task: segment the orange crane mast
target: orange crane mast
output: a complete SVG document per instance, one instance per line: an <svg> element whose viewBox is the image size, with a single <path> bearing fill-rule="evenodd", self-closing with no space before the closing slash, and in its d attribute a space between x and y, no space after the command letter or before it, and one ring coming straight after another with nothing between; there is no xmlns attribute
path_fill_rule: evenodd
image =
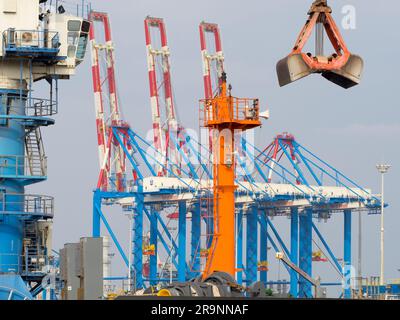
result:
<svg viewBox="0 0 400 320"><path fill-rule="evenodd" d="M208 99L200 100L200 105L202 109L200 113L203 117L203 126L212 130L213 142L212 155L213 153L213 200L214 234L203 274L203 279L215 272L225 272L235 277L236 266L235 263L235 190L237 186L235 184L235 132L239 130L243 131L257 127L261 125L259 118L259 99L238 98L231 96L231 86L227 87L226 74L223 72L218 94L213 99Z"/></svg>

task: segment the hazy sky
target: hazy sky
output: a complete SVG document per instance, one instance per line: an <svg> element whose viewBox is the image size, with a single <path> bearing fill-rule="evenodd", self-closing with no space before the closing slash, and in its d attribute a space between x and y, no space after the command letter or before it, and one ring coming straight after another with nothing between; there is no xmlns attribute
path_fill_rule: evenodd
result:
<svg viewBox="0 0 400 320"><path fill-rule="evenodd" d="M198 31L198 23L203 20L218 23L221 28L228 75L236 95L260 97L262 106L270 107L271 119L256 133L257 145L267 145L276 134L285 131L293 133L298 141L361 184L379 194L379 176L374 164L383 160L393 165L387 179L386 198L390 205L386 212L386 278L399 278L400 258L397 246L400 221L397 182L400 178L399 157L400 116L398 80L400 43L397 39L400 26L400 3L395 0L376 1L346 0L330 1L337 21L342 19L341 10L344 5L354 5L357 10L356 30L342 31L350 50L364 57L365 69L361 85L347 91L333 85L319 76L312 76L283 88L279 88L275 71L276 62L288 54L304 22L311 0L247 0L204 0L200 1L184 0L107 1L93 0L92 5L95 10L109 12L116 50L118 88L125 118L137 132L145 133L151 126L143 22L146 15L162 17L166 20L171 54L173 86L180 119L186 127L198 128L197 117L198 99L203 96L203 86ZM91 234L92 191L97 180L98 160L89 54L72 81L61 82L60 103L56 126L43 129L48 159L49 181L31 188L31 192L48 193L56 197L56 214L54 222L54 245L57 250L66 242L76 241L82 236ZM379 275L379 216L366 216L364 220L363 265L364 275ZM342 258L342 214L319 227L327 236L338 256ZM125 218L120 210L113 210L110 219L127 247L128 236ZM356 265L357 251L357 220L353 219L353 261ZM274 219L286 239L289 232L287 219ZM329 265L314 265L315 275L324 274ZM276 278L279 270L275 269L270 272L272 278ZM335 273L331 271L327 280L335 280Z"/></svg>

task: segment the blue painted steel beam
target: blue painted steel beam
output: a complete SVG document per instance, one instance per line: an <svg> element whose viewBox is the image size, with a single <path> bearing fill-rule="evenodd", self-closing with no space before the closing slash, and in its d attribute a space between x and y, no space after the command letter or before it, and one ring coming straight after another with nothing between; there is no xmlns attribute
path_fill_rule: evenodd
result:
<svg viewBox="0 0 400 320"><path fill-rule="evenodd" d="M184 132L185 139L186 143L189 147L192 152L197 156L197 161L198 159L199 163L203 169L206 174L208 178L212 179L212 175L205 164L203 162L201 158L201 150L199 151L196 150L192 144L192 140L194 140ZM199 145L201 148L201 144L200 144L196 141Z"/></svg>
<svg viewBox="0 0 400 320"><path fill-rule="evenodd" d="M155 246L155 250L154 255L151 255L149 261L150 259L150 267L149 274L151 279L155 279L157 276L157 263L158 247L157 242L158 244L157 238L158 240L158 225L157 212L153 210L151 211L150 220L150 245L154 245ZM151 282L150 280L150 285L156 285L157 283L156 281L152 280Z"/></svg>
<svg viewBox="0 0 400 320"><path fill-rule="evenodd" d="M172 256L172 261L177 269L178 269L178 262L176 262L176 258L178 250L178 246L172 237L171 233L169 232L168 228L163 220L160 216L161 215L157 214L157 218L165 234L166 238L170 241L172 240L172 245L174 252ZM167 243L160 232L158 232L158 236L164 247L167 252L168 256L171 256L171 252ZM146 208L144 208L144 210L147 216L149 216L149 215ZM189 270L189 266L186 266L186 269Z"/></svg>
<svg viewBox="0 0 400 320"><path fill-rule="evenodd" d="M103 280L114 281L122 280L126 280L130 279L126 276L113 276L109 277L104 277Z"/></svg>
<svg viewBox="0 0 400 320"><path fill-rule="evenodd" d="M92 212L93 210L92 217L92 236L95 237L100 237L101 231L101 226L100 221L101 219L97 209L101 207L101 202L102 200L99 194L99 190L95 190L93 194L93 203Z"/></svg>
<svg viewBox="0 0 400 320"><path fill-rule="evenodd" d="M166 252L167 256L171 256L171 251L169 246L168 245L168 244L163 237L160 231L158 230L157 232L158 238L163 246ZM178 268L178 264L176 260L176 255L172 256L172 263L174 264L175 268ZM145 209L145 211L144 211L147 217L149 218L150 216Z"/></svg>
<svg viewBox="0 0 400 320"><path fill-rule="evenodd" d="M159 214L157 214L157 218L167 238L167 239L171 239L172 237L171 233L169 232L168 228L163 220ZM173 238L172 240L172 246L175 252L179 251L178 250L178 246L174 240Z"/></svg>
<svg viewBox="0 0 400 320"><path fill-rule="evenodd" d="M312 227L315 232L320 240L324 246L337 269L340 274L342 271L342 267L333 253L333 252L326 241L317 227L314 223L312 223Z"/></svg>
<svg viewBox="0 0 400 320"><path fill-rule="evenodd" d="M266 175L264 173L261 168L258 164L257 161L255 161L253 162L255 166L257 171L262 178L263 178L264 182L268 183L268 179ZM242 139L242 146L245 145L246 147L246 148L243 149L248 157L252 157L252 156L249 152L247 148L247 143L247 142L243 137ZM259 160L258 157L257 160ZM254 182L254 179L253 180Z"/></svg>
<svg viewBox="0 0 400 320"><path fill-rule="evenodd" d="M345 289L344 292L344 299L351 299L351 280L352 274L351 269L352 269L351 246L351 230L352 214L351 210L345 210L344 213L344 264L343 273Z"/></svg>
<svg viewBox="0 0 400 320"><path fill-rule="evenodd" d="M266 215L265 218L267 223L270 227L275 236L278 241L278 242L282 248L286 256L290 257L290 252L286 246L284 242L280 236L278 232L272 223L270 219Z"/></svg>
<svg viewBox="0 0 400 320"><path fill-rule="evenodd" d="M342 286L342 283L340 282L322 282L319 284L323 287L332 286ZM269 281L265 284L270 285L285 284L290 285L290 281L281 280L279 281Z"/></svg>
<svg viewBox="0 0 400 320"><path fill-rule="evenodd" d="M191 175L192 178L195 179L199 179L199 177L197 173L195 168L188 158L186 154L178 142L174 135L175 134L169 134L171 141L172 139L175 144L176 150L178 150L179 153L182 157L186 164L189 168Z"/></svg>
<svg viewBox="0 0 400 320"><path fill-rule="evenodd" d="M307 180L304 175L298 164L294 162L290 155L288 153L285 147L283 146L281 141L279 139L279 144L282 150L298 174L303 184L309 187L310 187Z"/></svg>
<svg viewBox="0 0 400 320"><path fill-rule="evenodd" d="M136 281L135 288L140 289L144 287L143 274L142 272L143 268L143 223L144 201L144 197L141 193L136 198L136 207L133 211L133 240L132 246L133 266L133 278ZM139 186L139 189L142 189L142 186Z"/></svg>
<svg viewBox="0 0 400 320"><path fill-rule="evenodd" d="M263 171L259 165L257 161L254 161L254 164L257 170L257 171L260 175L263 178L264 182L268 183L268 178ZM252 156L251 155L248 150L247 148L243 151L245 151L248 157ZM263 162L258 158L255 159L259 161ZM245 141L246 145L247 145L247 140L246 143ZM265 165L264 162L263 164ZM253 148L254 150L254 147Z"/></svg>
<svg viewBox="0 0 400 320"><path fill-rule="evenodd" d="M303 146L299 144L296 141L296 145L298 146L320 162L325 165L337 174L344 178L347 181L352 184L356 187L367 193L368 193L366 190L349 178L342 173L314 154ZM312 164L323 170L325 173L330 174L324 170L317 165L313 162L308 159ZM346 188L350 189L350 188L342 183L340 184L344 185ZM374 197L372 197L376 200L378 200L378 198Z"/></svg>
<svg viewBox="0 0 400 320"><path fill-rule="evenodd" d="M144 156L146 155L155 162L168 172L170 174L179 180L184 184L190 189L195 190L192 186L187 183L179 176L163 164L158 161L158 159L150 154L145 150L138 145L136 141L135 141L138 147L142 152L140 153ZM135 134L129 128L128 132L133 133L135 138L136 137L151 150L157 154L161 153L157 150L156 150L154 146L150 144L141 137L140 136ZM187 172L187 171L180 167L168 158L170 166L174 167L181 171L182 173L188 177L191 175ZM192 181L199 183L196 179ZM148 162L147 158L146 161ZM153 175L156 176L156 174Z"/></svg>
<svg viewBox="0 0 400 320"><path fill-rule="evenodd" d="M257 238L257 223L258 207L254 205L247 210L246 217L246 281L248 285L249 285L257 281L257 243L258 245Z"/></svg>
<svg viewBox="0 0 400 320"><path fill-rule="evenodd" d="M129 261L118 240L115 234L112 229L103 213L102 213L101 209L102 208L97 205L95 205L95 209L100 217L101 220L106 228L112 239L117 248L117 249L126 265L128 266L129 265Z"/></svg>
<svg viewBox="0 0 400 320"><path fill-rule="evenodd" d="M261 227L260 232L265 233L267 236L267 238L275 252L279 252L282 250L279 250L279 249L271 235L270 235L268 231L268 227L267 220L260 217L258 217L259 221ZM286 269L289 274L290 272L290 268L285 264L283 264Z"/></svg>
<svg viewBox="0 0 400 320"><path fill-rule="evenodd" d="M191 221L191 258L190 269L191 277L197 277L200 273L200 260L201 238L201 212L200 203L196 202L193 206L192 216Z"/></svg>
<svg viewBox="0 0 400 320"><path fill-rule="evenodd" d="M129 128L127 132L130 139L131 144L133 144L134 148L134 149L138 151L140 155L150 172L153 176L157 176L157 175L153 167L148 160L142 149L137 142L135 138L137 135L130 129Z"/></svg>
<svg viewBox="0 0 400 320"><path fill-rule="evenodd" d="M307 208L304 213L300 215L299 242L299 267L310 276L312 276L312 208ZM301 275L299 278L299 298L308 298L312 297L312 291L311 284L304 278Z"/></svg>
<svg viewBox="0 0 400 320"><path fill-rule="evenodd" d="M250 182L254 183L255 181L255 180L247 166L246 159L249 160L249 156L248 158L247 156L245 160L242 159L242 155L240 153L236 158L241 168L245 174L245 178ZM244 156L248 155L247 150L247 144L246 140L242 138L241 140L242 150Z"/></svg>
<svg viewBox="0 0 400 320"><path fill-rule="evenodd" d="M94 191L96 191L98 196L103 199L115 199L128 198L135 197L140 193L136 192L119 192L111 191L113 192L103 191L102 191L98 189Z"/></svg>
<svg viewBox="0 0 400 320"><path fill-rule="evenodd" d="M260 229L260 245L259 249L260 261L264 262L268 262L268 239L267 237L268 227L265 228L267 228L267 232L262 232L260 223L258 220L258 224ZM261 281L265 284L267 283L268 279L268 271L262 269L259 273L260 277L260 281ZM261 211L261 219L265 219L266 215L266 211Z"/></svg>
<svg viewBox="0 0 400 320"><path fill-rule="evenodd" d="M298 147L299 146L295 143L293 144L295 152L299 155L301 160L306 166L309 171L318 185L321 186L322 186L322 183L315 173L311 166L310 165L307 158L303 156L303 155Z"/></svg>
<svg viewBox="0 0 400 320"><path fill-rule="evenodd" d="M266 163L261 160L260 157L262 155L269 159L269 160L274 162L277 166L283 170L283 172L291 176L295 179L297 179L297 178L292 172L288 170L284 167L278 162L274 160L264 152L257 148L257 147L250 143L248 143L253 149L253 150L258 152L260 154L255 160L259 162L265 167L269 168L271 170L286 182L302 193L303 193L306 198L308 196L307 195L302 189L298 187L298 185L289 180L283 175L274 168L273 168Z"/></svg>
<svg viewBox="0 0 400 320"><path fill-rule="evenodd" d="M293 263L298 267L299 244L299 225L298 208L296 207L291 209L291 225L290 229L291 239L291 243L290 252L291 250L290 258ZM290 275L290 293L292 297L298 297L298 275L295 270L291 270Z"/></svg>
<svg viewBox="0 0 400 320"><path fill-rule="evenodd" d="M179 244L178 251L178 281L182 282L186 281L186 201L180 201L179 204L178 230L178 240Z"/></svg>
<svg viewBox="0 0 400 320"><path fill-rule="evenodd" d="M277 161L276 161L263 151L262 151L258 148L252 144L248 142L247 144L253 148L254 152L259 152L259 156L255 159L262 164L262 166L266 167L283 179L294 186L296 186L296 184L294 184L286 179L282 174L275 169L270 166L265 162L260 159L261 155L266 157L268 160L272 161L276 165L283 171L289 175L296 179L297 178L292 172L288 170Z"/></svg>
<svg viewBox="0 0 400 320"><path fill-rule="evenodd" d="M164 238L162 233L158 230L157 232L158 238L161 242L168 256L172 256L172 261L172 262L177 269L178 269L178 263L176 259L178 247L175 241L172 238L172 246L174 253L175 254L171 255L171 252L170 247L167 242ZM158 212L156 212L157 219L161 226L165 234L165 236L170 242L172 236L164 222L160 216ZM144 212L148 219L150 219L150 214L146 207L144 207Z"/></svg>
<svg viewBox="0 0 400 320"><path fill-rule="evenodd" d="M243 281L243 228L243 209L240 209L236 217L236 231L237 235L236 242L236 265L238 270L237 272L236 279L239 285L242 285Z"/></svg>
<svg viewBox="0 0 400 320"><path fill-rule="evenodd" d="M143 177L143 176L135 160L130 153L119 135L120 130L114 127L111 129L113 130L113 134L120 146L123 150L126 156L130 162L132 166L138 175L138 176L142 181ZM137 149L137 144L136 144L132 146L134 150L138 150L141 155L142 155L141 150ZM150 172L155 174L154 170L153 170L150 165ZM147 160L146 158L146 163L148 163Z"/></svg>

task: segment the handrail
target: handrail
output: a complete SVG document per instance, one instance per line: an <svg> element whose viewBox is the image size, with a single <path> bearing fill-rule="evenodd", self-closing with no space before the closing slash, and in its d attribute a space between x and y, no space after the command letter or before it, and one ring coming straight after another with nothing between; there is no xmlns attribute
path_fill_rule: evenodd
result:
<svg viewBox="0 0 400 320"><path fill-rule="evenodd" d="M86 19L89 15L92 10L90 1L86 0L71 0L67 1L61 0L56 0L54 1L48 1L42 3L42 7L44 12L49 10L51 12L57 13L59 7L61 4L64 10L65 10L65 14L73 15L79 17Z"/></svg>
<svg viewBox="0 0 400 320"><path fill-rule="evenodd" d="M4 253L0 254L0 269L1 271L4 267L8 267L8 271L7 269L6 272L18 272L22 271L22 273L37 272L41 272L41 266L48 265L49 261L49 256L42 254L36 254L32 255L26 252L24 254ZM28 250L33 247L25 246L24 249ZM12 260L17 260L13 263L6 261L11 259Z"/></svg>
<svg viewBox="0 0 400 320"><path fill-rule="evenodd" d="M59 46L59 33L55 31L41 30L22 30L10 28L2 32L3 38L3 48L33 48L54 49L58 50Z"/></svg>
<svg viewBox="0 0 400 320"><path fill-rule="evenodd" d="M30 116L40 117L45 116L50 116L54 115L58 113L58 105L56 100L47 99L43 98L32 98L27 101L26 112L27 115Z"/></svg>
<svg viewBox="0 0 400 320"><path fill-rule="evenodd" d="M9 109L9 114L13 113L20 114L21 110L25 109L25 115L31 117L43 117L50 116L54 115L58 113L58 104L57 100L53 99L41 98L37 98L33 97L24 99L24 103L21 105L12 105L2 106Z"/></svg>
<svg viewBox="0 0 400 320"><path fill-rule="evenodd" d="M35 177L47 176L47 157L43 156L36 158L31 159L27 156L9 155L0 155L0 177L8 176L19 177L27 177L31 176Z"/></svg>
<svg viewBox="0 0 400 320"><path fill-rule="evenodd" d="M17 214L36 215L49 217L53 217L54 213L54 198L50 196L26 194L0 193L0 215L7 214Z"/></svg>
<svg viewBox="0 0 400 320"><path fill-rule="evenodd" d="M203 117L204 124L206 127L209 122L240 121L253 121L259 118L259 99L254 99L244 98L228 97L228 102L230 106L229 110L229 114L222 114L222 112L218 107L219 99L206 99L200 100L200 104L202 109L200 113ZM226 102L221 101L222 104Z"/></svg>

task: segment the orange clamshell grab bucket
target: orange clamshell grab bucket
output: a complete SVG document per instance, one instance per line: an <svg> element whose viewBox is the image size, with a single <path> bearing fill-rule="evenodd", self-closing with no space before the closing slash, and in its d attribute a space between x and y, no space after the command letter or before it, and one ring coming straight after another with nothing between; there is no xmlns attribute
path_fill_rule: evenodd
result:
<svg viewBox="0 0 400 320"><path fill-rule="evenodd" d="M316 0L313 4L309 12L309 18L302 30L291 53L285 58L281 60L277 63L277 72L279 83L281 87L303 78L314 73L319 73L328 80L346 89L350 88L360 83L363 67L363 61L361 57L350 53L331 15L332 10L327 4L326 0ZM310 53L302 53L304 47L311 35L312 31L317 24L322 24L329 39L336 52L329 56L319 55L313 55Z"/></svg>

